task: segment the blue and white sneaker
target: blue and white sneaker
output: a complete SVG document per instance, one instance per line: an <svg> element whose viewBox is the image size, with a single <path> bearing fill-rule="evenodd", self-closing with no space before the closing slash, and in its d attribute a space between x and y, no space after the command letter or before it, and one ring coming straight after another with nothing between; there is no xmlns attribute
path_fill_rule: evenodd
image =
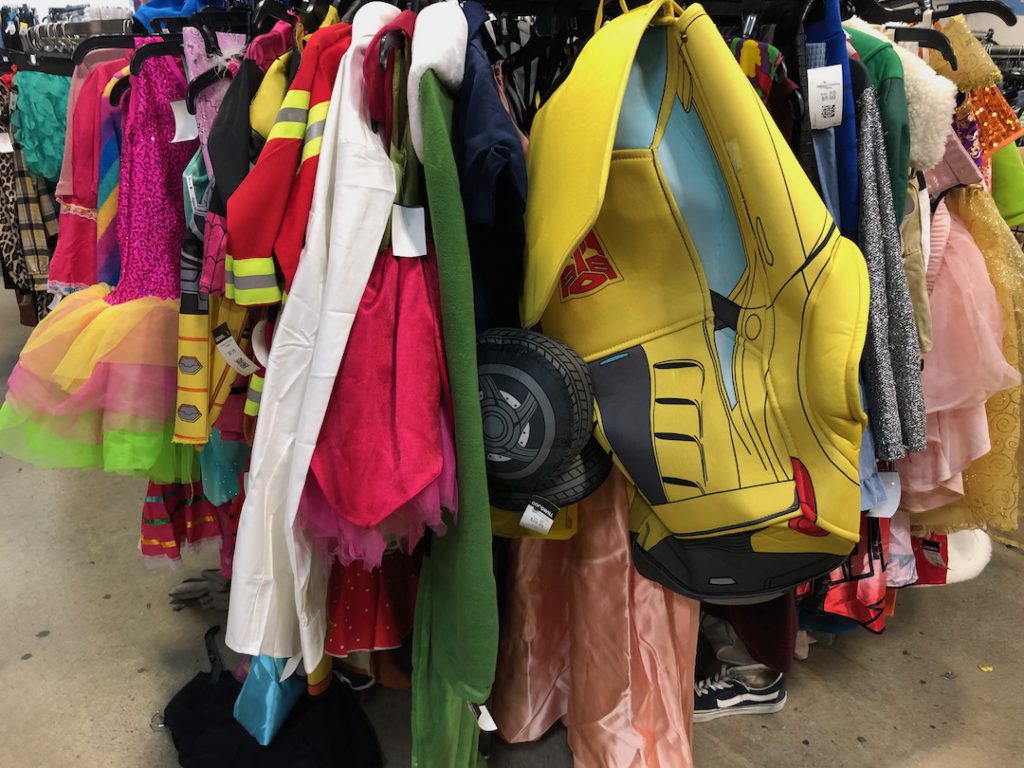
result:
<svg viewBox="0 0 1024 768"><path fill-rule="evenodd" d="M731 715L770 714L783 710L787 699L785 676L760 665L737 667L724 667L717 675L695 683L693 722L704 722ZM764 685L765 677L773 681Z"/></svg>

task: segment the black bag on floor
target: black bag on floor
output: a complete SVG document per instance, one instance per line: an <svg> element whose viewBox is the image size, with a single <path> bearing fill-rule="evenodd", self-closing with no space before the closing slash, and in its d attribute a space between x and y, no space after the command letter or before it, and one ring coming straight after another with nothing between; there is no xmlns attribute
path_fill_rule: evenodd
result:
<svg viewBox="0 0 1024 768"><path fill-rule="evenodd" d="M212 671L199 673L175 695L165 709L163 724L170 732L178 753L179 764L184 768L380 768L383 764L381 751L370 721L358 703L357 693L333 680L325 692L315 697L307 694L295 706L273 742L263 747L234 719L233 709L242 685L230 674L225 674L214 640L219 626L207 631L205 638Z"/></svg>

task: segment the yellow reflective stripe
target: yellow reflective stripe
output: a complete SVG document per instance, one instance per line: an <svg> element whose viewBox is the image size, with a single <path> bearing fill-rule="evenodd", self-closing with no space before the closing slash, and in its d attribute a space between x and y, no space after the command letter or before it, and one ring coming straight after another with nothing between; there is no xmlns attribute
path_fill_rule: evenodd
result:
<svg viewBox="0 0 1024 768"><path fill-rule="evenodd" d="M258 415L263 387L264 379L257 374L253 374L250 378L249 387L244 405L243 410L247 415L254 416Z"/></svg>
<svg viewBox="0 0 1024 768"><path fill-rule="evenodd" d="M236 281L240 277L248 277L264 275L274 275L276 271L275 263L272 257L241 259L236 258L231 260L232 271Z"/></svg>
<svg viewBox="0 0 1024 768"><path fill-rule="evenodd" d="M282 295L280 289L276 285L272 287L245 289L235 286L232 297L235 303L243 306L266 305L279 303Z"/></svg>
<svg viewBox="0 0 1024 768"><path fill-rule="evenodd" d="M305 144L302 151L301 160L303 163L310 158L320 154L322 143L322 136L318 136Z"/></svg>
<svg viewBox="0 0 1024 768"><path fill-rule="evenodd" d="M286 93L282 102L279 108L295 108L305 110L309 108L310 102L310 95L309 91L298 89L291 89Z"/></svg>
<svg viewBox="0 0 1024 768"><path fill-rule="evenodd" d="M330 102L321 102L310 107L309 112L308 123L312 124L326 119Z"/></svg>
<svg viewBox="0 0 1024 768"><path fill-rule="evenodd" d="M286 122L275 122L268 135L267 141L275 139L302 139L305 133L306 123L304 122L284 121Z"/></svg>

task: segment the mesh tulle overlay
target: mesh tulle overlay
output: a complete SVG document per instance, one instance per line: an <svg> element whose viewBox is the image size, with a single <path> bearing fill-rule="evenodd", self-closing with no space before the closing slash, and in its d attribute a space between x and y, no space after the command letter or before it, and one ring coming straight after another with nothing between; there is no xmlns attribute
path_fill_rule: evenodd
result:
<svg viewBox="0 0 1024 768"><path fill-rule="evenodd" d="M177 324L177 303L148 297L113 306L104 301L110 289L100 284L66 298L37 328L25 346L9 379L6 399L0 414L0 450L41 467L92 469L149 477L160 482L188 481L199 475L194 447L171 445L175 388L175 340Z"/></svg>

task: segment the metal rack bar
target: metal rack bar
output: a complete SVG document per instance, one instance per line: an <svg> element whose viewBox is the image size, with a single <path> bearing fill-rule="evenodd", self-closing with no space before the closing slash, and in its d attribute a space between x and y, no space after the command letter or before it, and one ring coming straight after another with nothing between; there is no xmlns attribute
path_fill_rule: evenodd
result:
<svg viewBox="0 0 1024 768"><path fill-rule="evenodd" d="M81 40L100 35L127 34L131 32L131 16L123 18L44 22L37 24L22 31L21 35L24 49L28 52L56 54L70 54Z"/></svg>

